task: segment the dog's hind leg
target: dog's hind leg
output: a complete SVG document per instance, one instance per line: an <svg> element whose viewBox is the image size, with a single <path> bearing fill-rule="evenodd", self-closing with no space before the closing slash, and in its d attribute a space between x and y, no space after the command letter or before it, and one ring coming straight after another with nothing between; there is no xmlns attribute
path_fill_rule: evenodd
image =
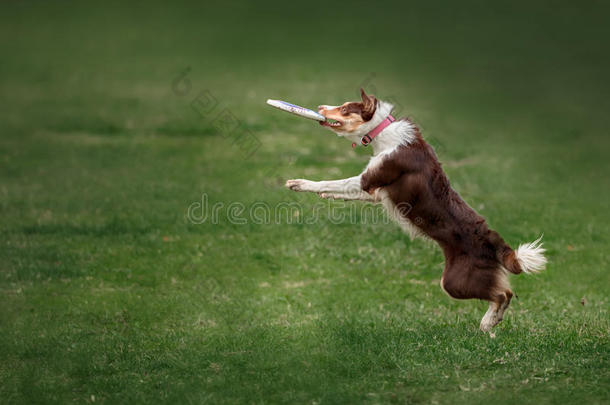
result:
<svg viewBox="0 0 610 405"><path fill-rule="evenodd" d="M512 296L512 292L509 291L508 294L503 294L497 297L495 301L490 301L488 310L483 317L480 324L480 328L484 333L489 331L500 322L502 321L505 311L508 307L510 303Z"/></svg>
<svg viewBox="0 0 610 405"><path fill-rule="evenodd" d="M498 322L498 317L499 305L495 302L489 302L489 307L487 311L483 317L481 321L480 326L481 331L486 332L490 331Z"/></svg>
<svg viewBox="0 0 610 405"><path fill-rule="evenodd" d="M504 313L510 304L513 294L509 287L507 277L503 270L499 270L497 278L497 284L493 287L489 307L481 321L480 328L482 331L486 332L490 330L500 322L503 320Z"/></svg>
<svg viewBox="0 0 610 405"><path fill-rule="evenodd" d="M481 321L480 325L480 329L486 332L495 326L503 319L504 313L510 303L513 294L510 289L506 273L501 267L476 267L468 257L460 257L453 260L451 264L447 264L441 280L441 285L447 294L456 299L479 299L489 301L489 307Z"/></svg>

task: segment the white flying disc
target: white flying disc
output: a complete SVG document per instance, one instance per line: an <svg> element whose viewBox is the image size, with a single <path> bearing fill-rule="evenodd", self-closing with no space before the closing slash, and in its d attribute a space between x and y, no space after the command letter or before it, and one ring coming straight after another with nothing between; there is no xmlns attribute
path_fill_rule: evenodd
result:
<svg viewBox="0 0 610 405"><path fill-rule="evenodd" d="M326 121L326 118L322 115L312 110L280 100L276 100L268 99L266 103L274 107L291 113L297 115L310 119L320 121Z"/></svg>

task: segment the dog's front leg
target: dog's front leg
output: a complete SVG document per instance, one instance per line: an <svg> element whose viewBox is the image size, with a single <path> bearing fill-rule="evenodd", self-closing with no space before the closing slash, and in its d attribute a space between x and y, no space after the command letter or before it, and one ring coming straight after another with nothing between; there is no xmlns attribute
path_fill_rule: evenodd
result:
<svg viewBox="0 0 610 405"><path fill-rule="evenodd" d="M328 181L312 181L304 179L296 179L286 181L286 187L287 187L294 191L322 193L341 193L345 194L354 191L361 191L360 182L360 176L356 176L345 179Z"/></svg>
<svg viewBox="0 0 610 405"><path fill-rule="evenodd" d="M363 191L361 187L361 180L360 175L345 179L330 181L321 181L317 182L303 179L288 180L285 186L294 191L316 192L325 198L339 198L343 199L372 201L373 199L371 195Z"/></svg>
<svg viewBox="0 0 610 405"><path fill-rule="evenodd" d="M349 194L335 193L321 193L319 194L321 198L330 199L338 199L348 201L356 200L359 201L374 202L378 201L374 196L364 191L358 192L350 192Z"/></svg>

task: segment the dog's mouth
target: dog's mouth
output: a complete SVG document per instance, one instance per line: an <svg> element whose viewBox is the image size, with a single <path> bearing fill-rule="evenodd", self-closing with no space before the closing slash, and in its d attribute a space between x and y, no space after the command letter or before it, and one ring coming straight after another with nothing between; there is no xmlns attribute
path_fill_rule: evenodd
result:
<svg viewBox="0 0 610 405"><path fill-rule="evenodd" d="M322 121L321 120L320 125L329 127L334 128L339 127L343 125L343 122L340 121L335 119L327 118L327 120L326 121Z"/></svg>

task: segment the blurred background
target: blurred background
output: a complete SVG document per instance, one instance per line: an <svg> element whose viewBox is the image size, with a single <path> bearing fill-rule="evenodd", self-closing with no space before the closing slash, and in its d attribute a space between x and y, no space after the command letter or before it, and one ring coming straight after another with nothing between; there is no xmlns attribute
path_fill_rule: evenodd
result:
<svg viewBox="0 0 610 405"><path fill-rule="evenodd" d="M2 217L0 244L0 396L9 402L119 401L262 402L469 402L553 399L603 402L608 386L608 186L610 30L607 2L530 2L490 3L473 1L308 3L230 1L154 2L5 1L0 6L0 210ZM456 190L513 246L544 234L550 261L549 271L534 278L513 278L518 297L494 341L476 331L486 303L449 301L438 286L444 258L434 244L410 240L396 226L355 221L334 225L325 213L314 224L292 223L239 224L227 219L226 208L232 201L244 204L296 202L306 209L319 201L315 195L294 194L282 187L288 178L335 179L357 175L371 155L309 121L269 108L264 101L273 97L309 107L357 99L360 87L395 104L397 115L413 119L436 150ZM193 221L188 210L205 197L210 204L224 204L219 221ZM344 211L361 203L338 207Z"/></svg>

